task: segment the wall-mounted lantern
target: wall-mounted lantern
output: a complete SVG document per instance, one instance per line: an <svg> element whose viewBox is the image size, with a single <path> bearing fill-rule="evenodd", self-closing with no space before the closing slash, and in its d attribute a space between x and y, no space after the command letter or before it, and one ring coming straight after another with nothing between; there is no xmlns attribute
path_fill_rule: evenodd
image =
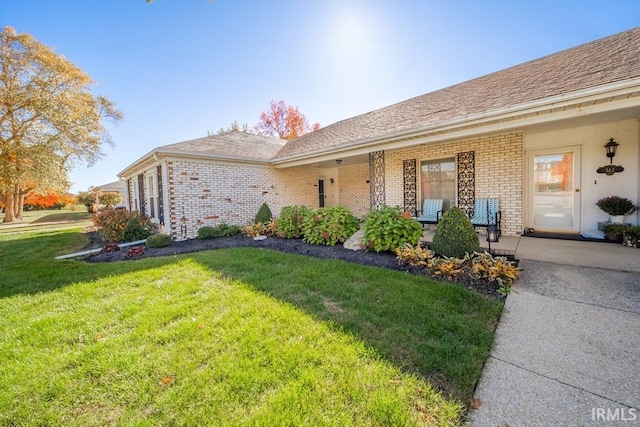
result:
<svg viewBox="0 0 640 427"><path fill-rule="evenodd" d="M333 185L335 181L334 182L334 178L330 178L330 183Z"/></svg>
<svg viewBox="0 0 640 427"><path fill-rule="evenodd" d="M610 160L610 164L612 164L612 160L616 153L617 149L619 145L614 139L615 138L610 138L609 142L604 146L606 150L606 154L607 156Z"/></svg>
<svg viewBox="0 0 640 427"><path fill-rule="evenodd" d="M335 161L337 165L340 165L342 163L342 159L336 159Z"/></svg>
<svg viewBox="0 0 640 427"><path fill-rule="evenodd" d="M624 171L624 169L622 166L614 165L612 163L612 158L616 156L617 147L620 145L613 139L615 138L610 138L607 144L604 146L606 151L606 155L610 160L610 165L606 165L601 167L597 169L597 173L603 173L609 176Z"/></svg>
<svg viewBox="0 0 640 427"><path fill-rule="evenodd" d="M186 239L187 235L187 220L184 215L183 216L180 220L181 224L180 231L181 229L181 235L182 239Z"/></svg>

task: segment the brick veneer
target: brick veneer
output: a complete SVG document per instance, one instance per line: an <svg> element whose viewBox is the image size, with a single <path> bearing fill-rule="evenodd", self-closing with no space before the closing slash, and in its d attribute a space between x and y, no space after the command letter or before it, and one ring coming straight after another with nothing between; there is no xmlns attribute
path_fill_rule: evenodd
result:
<svg viewBox="0 0 640 427"><path fill-rule="evenodd" d="M339 204L350 209L355 216L362 218L368 211L370 206L369 187L368 181L369 179L369 167L367 163L344 166L339 166Z"/></svg>
<svg viewBox="0 0 640 427"><path fill-rule="evenodd" d="M168 195L170 216L168 220L173 238L180 239L180 219L184 216L187 220L187 238L196 237L198 228L206 225L213 226L222 223L244 225L251 223L262 203L266 202L274 215L278 215L282 207L289 205L317 206L318 194L317 184L318 172L315 166L278 169L268 165L210 161L174 160L167 161Z"/></svg>
<svg viewBox="0 0 640 427"><path fill-rule="evenodd" d="M498 197L502 214L502 232L506 235L518 235L523 231L523 132L514 132L424 146L403 150L385 152L385 182L386 204L392 206L403 206L403 160L417 158L419 169L421 161L433 159L454 158L458 152L475 151L475 198ZM418 174L418 198L421 193Z"/></svg>

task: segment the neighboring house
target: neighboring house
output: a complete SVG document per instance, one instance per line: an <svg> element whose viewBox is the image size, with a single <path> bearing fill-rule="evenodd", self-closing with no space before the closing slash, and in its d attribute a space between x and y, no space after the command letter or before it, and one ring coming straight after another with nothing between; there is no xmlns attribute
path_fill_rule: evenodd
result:
<svg viewBox="0 0 640 427"><path fill-rule="evenodd" d="M640 27L341 121L286 143L238 131L157 148L118 174L128 182L128 205L153 217L175 238L194 237L199 226L223 223L249 224L264 201L277 216L282 206L297 204L311 206L341 204L359 216L381 205L399 205L414 213L425 198L444 198L446 207L454 205L470 210L476 198L498 197L502 213L502 233L517 236L526 228L552 232L586 233L608 217L594 205L599 198L615 194L640 201L640 31ZM609 163L604 146L612 137L620 144L612 163L625 169L610 176L596 171ZM638 213L629 222L638 223ZM186 224L186 235L180 232Z"/></svg>
<svg viewBox="0 0 640 427"><path fill-rule="evenodd" d="M126 189L126 183L122 181L117 181L102 185L96 187L100 192L105 193L119 193L122 201L116 207L120 208L121 207L129 207L126 203L127 194Z"/></svg>

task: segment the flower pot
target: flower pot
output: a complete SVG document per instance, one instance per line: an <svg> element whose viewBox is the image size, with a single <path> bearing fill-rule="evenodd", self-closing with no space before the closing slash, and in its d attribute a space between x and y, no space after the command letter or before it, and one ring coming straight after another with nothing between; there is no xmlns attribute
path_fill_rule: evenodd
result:
<svg viewBox="0 0 640 427"><path fill-rule="evenodd" d="M611 216L611 222L614 223L624 224L625 215L617 215L615 216Z"/></svg>

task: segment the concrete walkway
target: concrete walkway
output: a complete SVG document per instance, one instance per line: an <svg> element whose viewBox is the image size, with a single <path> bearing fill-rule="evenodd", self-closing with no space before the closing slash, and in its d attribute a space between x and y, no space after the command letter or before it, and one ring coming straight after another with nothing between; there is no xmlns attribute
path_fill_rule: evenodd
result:
<svg viewBox="0 0 640 427"><path fill-rule="evenodd" d="M506 300L505 309L496 333L496 339L475 394L480 403L479 409L469 411L469 423L473 426L511 426L640 425L640 250L607 243L569 241L524 237L518 239L515 252L524 270L520 280Z"/></svg>

